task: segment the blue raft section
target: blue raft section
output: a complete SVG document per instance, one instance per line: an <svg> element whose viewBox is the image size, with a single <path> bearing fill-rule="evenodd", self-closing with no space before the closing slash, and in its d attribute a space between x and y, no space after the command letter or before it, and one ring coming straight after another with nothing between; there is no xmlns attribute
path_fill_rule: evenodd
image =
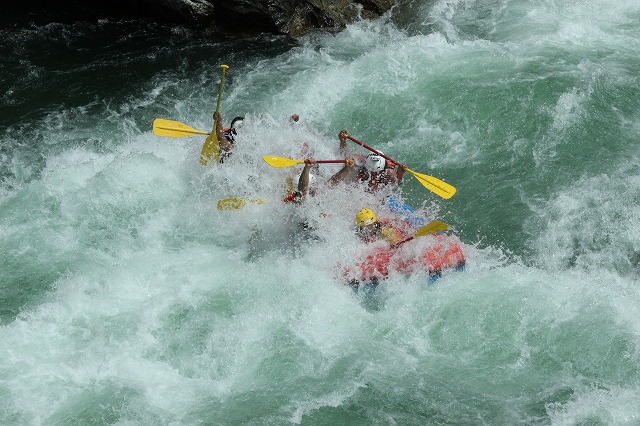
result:
<svg viewBox="0 0 640 426"><path fill-rule="evenodd" d="M423 226L427 224L427 220L423 217L416 213L415 209L404 203L399 199L393 196L389 196L387 199L387 205L390 209L392 211L400 216L404 220L414 226L419 227Z"/></svg>

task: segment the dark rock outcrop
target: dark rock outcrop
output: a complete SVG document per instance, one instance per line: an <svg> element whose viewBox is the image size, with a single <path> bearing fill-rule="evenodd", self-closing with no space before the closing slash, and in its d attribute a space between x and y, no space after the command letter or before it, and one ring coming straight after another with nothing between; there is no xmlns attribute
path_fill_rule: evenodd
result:
<svg viewBox="0 0 640 426"><path fill-rule="evenodd" d="M148 9L149 15L187 25L222 33L251 33L268 32L294 35L298 35L315 28L339 28L361 17L366 19L379 16L390 9L395 2L394 0L364 0L357 2L346 0L129 0L127 4L138 9Z"/></svg>

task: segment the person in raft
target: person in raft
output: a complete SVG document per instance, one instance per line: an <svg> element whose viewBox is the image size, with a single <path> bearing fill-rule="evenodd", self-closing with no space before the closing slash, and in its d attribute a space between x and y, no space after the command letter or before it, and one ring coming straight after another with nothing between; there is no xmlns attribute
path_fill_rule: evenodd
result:
<svg viewBox="0 0 640 426"><path fill-rule="evenodd" d="M302 204L306 200L307 195L314 196L317 190L316 179L314 175L309 172L316 164L316 160L310 157L305 163L304 167L301 173L295 176L292 181L292 189L283 200L286 203L291 203ZM354 166L354 160L350 157L346 159L344 167L330 178L327 182L328 187L334 187L340 182L344 180Z"/></svg>
<svg viewBox="0 0 640 426"><path fill-rule="evenodd" d="M357 226L356 231L359 238L364 242L371 243L379 240L383 240L387 242L391 245L394 245L406 239L407 237L406 233L402 231L400 227L392 225L390 221L386 220L378 220L373 211L367 208L363 208L355 216Z"/></svg>
<svg viewBox="0 0 640 426"><path fill-rule="evenodd" d="M366 189L371 192L375 192L388 185L401 185L406 169L406 166L402 164L396 164L383 158L380 151L376 153L371 153L364 158L364 164L358 170L355 178L357 182L366 185ZM340 142L340 152L345 156L347 152L347 147L346 140L347 134L346 130L342 130L338 135Z"/></svg>
<svg viewBox="0 0 640 426"><path fill-rule="evenodd" d="M235 142L235 137L237 134L237 130L241 125L245 117L235 117L232 121L230 127L224 128L222 124L222 118L220 113L216 111L213 115L213 118L216 123L216 134L218 141L220 150L218 162L222 163L230 156Z"/></svg>

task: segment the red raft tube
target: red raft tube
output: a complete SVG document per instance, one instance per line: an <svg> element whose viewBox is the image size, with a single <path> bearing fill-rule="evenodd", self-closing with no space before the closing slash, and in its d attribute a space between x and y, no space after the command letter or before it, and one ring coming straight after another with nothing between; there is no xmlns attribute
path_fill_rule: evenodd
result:
<svg viewBox="0 0 640 426"><path fill-rule="evenodd" d="M398 273L404 275L410 275L418 273L428 274L428 283L432 283L440 277L444 271L463 271L466 261L461 242L457 236L441 233L434 235L430 235L407 243L398 248L394 248L383 242L372 244L350 265L343 267L343 276L347 283L356 289L362 285L369 286L376 286L381 279L385 279L392 273Z"/></svg>

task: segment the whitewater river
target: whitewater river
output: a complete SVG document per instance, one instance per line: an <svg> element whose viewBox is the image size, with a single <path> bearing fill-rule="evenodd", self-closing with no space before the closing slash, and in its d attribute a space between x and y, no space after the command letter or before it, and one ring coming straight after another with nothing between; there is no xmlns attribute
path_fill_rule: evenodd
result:
<svg viewBox="0 0 640 426"><path fill-rule="evenodd" d="M341 31L316 32L297 39L279 36L213 38L181 27L141 21L90 20L76 23L31 22L29 18L3 23L0 33L0 425L221 425L225 424L384 425L634 425L640 422L640 3L635 0L538 0L415 1L374 22L358 22ZM262 154L299 158L309 149L317 159L336 159L340 129L415 170L447 181L459 190L451 200L440 199L407 174L401 197L428 218L446 221L465 244L467 270L448 274L429 286L424 275L391 275L376 295L356 294L342 282L335 265L354 256L353 214L370 201L347 185L320 192L313 202L299 208L282 204L286 179L301 166L274 170L261 160ZM159 116L210 132L223 62L229 65L220 109L227 125L234 116L245 116L233 157L223 165L203 167L197 162L204 137L167 138L152 134L152 121ZM218 211L216 201L229 196L268 200L233 211ZM319 239L300 239L299 220L314 220ZM341 165L321 166L317 178L330 177ZM287 120L294 112L302 117L294 127ZM349 141L353 152L367 153Z"/></svg>

